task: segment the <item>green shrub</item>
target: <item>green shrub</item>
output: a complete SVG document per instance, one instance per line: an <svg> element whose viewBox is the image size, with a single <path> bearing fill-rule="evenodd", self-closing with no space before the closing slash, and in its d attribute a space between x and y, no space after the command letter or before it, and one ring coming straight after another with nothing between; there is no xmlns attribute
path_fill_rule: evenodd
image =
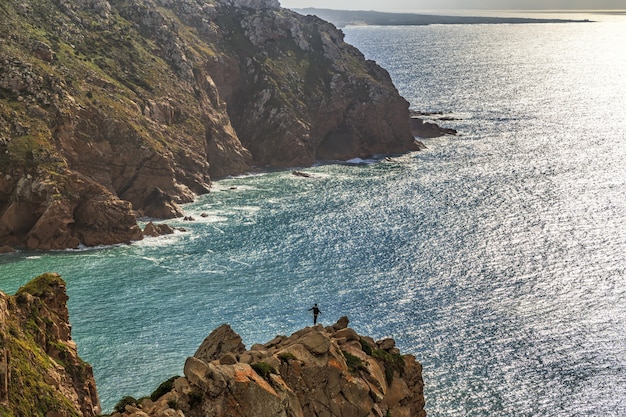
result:
<svg viewBox="0 0 626 417"><path fill-rule="evenodd" d="M386 379L388 384L391 385L393 381L394 373L398 372L401 376L404 375L404 358L399 354L393 354L381 349L374 349L371 356L379 360L383 363L385 369L385 373Z"/></svg>
<svg viewBox="0 0 626 417"><path fill-rule="evenodd" d="M274 367L271 365L265 362L259 362L257 363L251 365L251 366L256 373L263 378L267 380L268 380L270 374L275 374L277 373Z"/></svg>
<svg viewBox="0 0 626 417"><path fill-rule="evenodd" d="M288 352L284 352L280 354L279 353L278 357L281 361L286 363L290 361L291 360L296 360L297 358L292 353Z"/></svg>
<svg viewBox="0 0 626 417"><path fill-rule="evenodd" d="M371 356L373 351L373 350L372 346L365 340L366 339L360 338L360 342L362 350L368 355Z"/></svg>
<svg viewBox="0 0 626 417"><path fill-rule="evenodd" d="M125 407L128 405L133 406L137 406L138 402L134 397L130 396L125 396L115 405L114 410L119 413L123 413L125 411Z"/></svg>
<svg viewBox="0 0 626 417"><path fill-rule="evenodd" d="M367 371L366 366L360 358L349 353L342 350L342 352L346 360L346 364L350 372L354 375L358 374L359 370Z"/></svg>
<svg viewBox="0 0 626 417"><path fill-rule="evenodd" d="M58 274L52 273L45 273L30 281L23 286L19 288L16 294L18 302L25 302L26 297L22 296L22 294L27 293L37 297L44 298L53 294L52 288L58 286L65 286L65 282Z"/></svg>
<svg viewBox="0 0 626 417"><path fill-rule="evenodd" d="M150 395L150 400L155 401L159 399L159 398L172 390L173 388L174 381L180 377L178 376L173 376L159 385L157 389Z"/></svg>
<svg viewBox="0 0 626 417"><path fill-rule="evenodd" d="M203 398L203 393L199 391L193 391L188 394L189 400L188 400L190 408L194 408L200 404Z"/></svg>

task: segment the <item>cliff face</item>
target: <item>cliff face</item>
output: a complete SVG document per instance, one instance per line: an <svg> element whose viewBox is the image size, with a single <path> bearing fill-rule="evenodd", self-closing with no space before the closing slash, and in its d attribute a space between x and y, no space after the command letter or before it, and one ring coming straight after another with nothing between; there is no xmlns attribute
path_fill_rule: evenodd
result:
<svg viewBox="0 0 626 417"><path fill-rule="evenodd" d="M366 61L360 52L343 42L343 33L330 24L313 16L303 17L291 11L264 9L252 12L246 8L230 11L226 20L222 15L215 18L221 28L236 27L236 31L223 37L222 45L228 57L237 57L237 63L227 59L212 62L209 69L217 82L218 89L227 102L229 115L243 145L250 150L257 164L275 166L301 166L310 164L317 160L339 160L381 153L398 153L417 148L409 129L407 115L408 103L399 96L387 72L371 61ZM221 74L230 74L227 80Z"/></svg>
<svg viewBox="0 0 626 417"><path fill-rule="evenodd" d="M66 302L65 283L57 274L44 274L24 286L12 297L0 292L0 416L27 416L40 417L63 416L94 416L100 414L100 405L91 367L78 357L75 343L71 340L71 330Z"/></svg>
<svg viewBox="0 0 626 417"><path fill-rule="evenodd" d="M320 325L300 330L289 337L279 336L264 345L256 345L247 351L241 342L241 338L226 324L207 337L194 356L185 361L184 377L173 378L159 388L151 397L140 402L126 401L113 416L141 416L218 417L222 416L261 417L385 417L425 417L421 366L412 355L400 355L392 338L377 342L367 337L360 336L352 329L347 327L349 321L344 317L332 326L324 328Z"/></svg>
<svg viewBox="0 0 626 417"><path fill-rule="evenodd" d="M276 0L7 0L0 7L0 244L22 245L41 250L131 241L140 238L131 210L153 217L165 218L182 215L178 205L209 191L211 178L243 173L254 165L279 167L308 165L319 159L343 159L380 153L397 153L417 149L409 127L408 104L400 97L386 72L343 41L343 34L333 26L317 18L303 16L281 8Z"/></svg>

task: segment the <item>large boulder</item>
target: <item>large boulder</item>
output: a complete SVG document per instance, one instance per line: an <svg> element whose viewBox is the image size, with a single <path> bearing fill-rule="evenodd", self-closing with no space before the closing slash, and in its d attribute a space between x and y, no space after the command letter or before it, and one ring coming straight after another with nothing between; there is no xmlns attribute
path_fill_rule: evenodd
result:
<svg viewBox="0 0 626 417"><path fill-rule="evenodd" d="M145 227L143 231L143 237L155 237L172 234L174 233L174 229L168 225L163 223L159 224L156 224L150 221Z"/></svg>
<svg viewBox="0 0 626 417"><path fill-rule="evenodd" d="M194 355L195 358L208 363L214 360L218 360L224 355L228 353L237 354L241 354L245 351L245 347L240 336L232 330L232 329L228 324L224 324L213 331L206 337Z"/></svg>

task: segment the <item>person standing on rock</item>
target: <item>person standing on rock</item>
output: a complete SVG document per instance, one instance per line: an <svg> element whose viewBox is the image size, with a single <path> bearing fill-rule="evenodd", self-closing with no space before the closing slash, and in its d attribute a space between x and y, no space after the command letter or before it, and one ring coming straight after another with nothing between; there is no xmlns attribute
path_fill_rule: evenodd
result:
<svg viewBox="0 0 626 417"><path fill-rule="evenodd" d="M321 310L319 308L317 303L315 303L313 307L308 310L313 312L313 324L316 325L318 315L321 314Z"/></svg>

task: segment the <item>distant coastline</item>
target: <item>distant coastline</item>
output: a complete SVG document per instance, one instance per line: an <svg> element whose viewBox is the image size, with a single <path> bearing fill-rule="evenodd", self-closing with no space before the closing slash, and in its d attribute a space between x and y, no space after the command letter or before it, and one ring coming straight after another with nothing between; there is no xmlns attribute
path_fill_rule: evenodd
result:
<svg viewBox="0 0 626 417"><path fill-rule="evenodd" d="M517 17L460 16L453 16L407 13L396 13L372 11L358 11L310 8L293 9L293 10L304 15L315 15L334 24L339 27L352 26L420 26L438 24L504 24L555 23L570 23L574 22L583 23L591 22L587 19L576 20L574 19L556 19Z"/></svg>

